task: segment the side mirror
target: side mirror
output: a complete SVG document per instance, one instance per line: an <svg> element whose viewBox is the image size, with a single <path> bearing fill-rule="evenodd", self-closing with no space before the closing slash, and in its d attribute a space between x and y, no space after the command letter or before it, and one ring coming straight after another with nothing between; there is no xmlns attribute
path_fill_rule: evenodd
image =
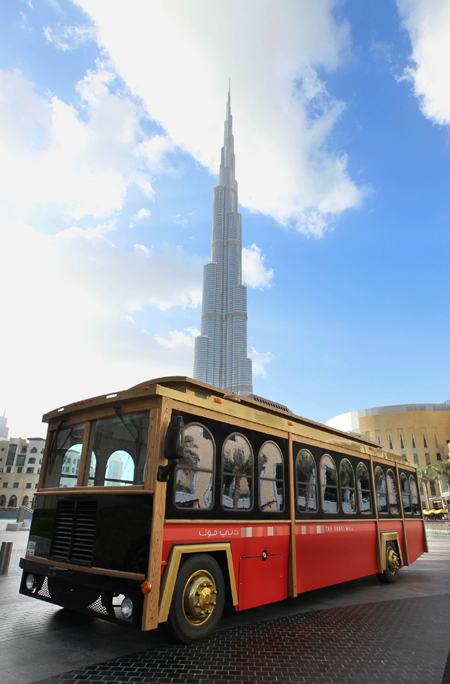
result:
<svg viewBox="0 0 450 684"><path fill-rule="evenodd" d="M161 482L166 482L171 471L175 468L177 461L183 458L185 445L185 428L182 416L174 416L171 420L167 430L164 445L164 458L170 462L165 466L158 466L157 480Z"/></svg>
<svg viewBox="0 0 450 684"><path fill-rule="evenodd" d="M185 439L185 428L183 418L180 416L174 416L171 420L166 434L164 446L164 456L166 460L180 459L184 457Z"/></svg>

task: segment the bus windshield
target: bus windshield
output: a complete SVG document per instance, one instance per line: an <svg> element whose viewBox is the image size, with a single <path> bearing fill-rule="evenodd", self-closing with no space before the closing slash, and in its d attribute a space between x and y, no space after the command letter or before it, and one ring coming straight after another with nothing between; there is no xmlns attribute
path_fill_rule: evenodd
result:
<svg viewBox="0 0 450 684"><path fill-rule="evenodd" d="M84 470L81 481L83 486L121 486L142 485L144 481L149 419L149 411L123 414L116 408L116 416L92 420ZM73 487L77 485L86 423L80 423L73 426L57 428L52 434L50 452L43 487Z"/></svg>

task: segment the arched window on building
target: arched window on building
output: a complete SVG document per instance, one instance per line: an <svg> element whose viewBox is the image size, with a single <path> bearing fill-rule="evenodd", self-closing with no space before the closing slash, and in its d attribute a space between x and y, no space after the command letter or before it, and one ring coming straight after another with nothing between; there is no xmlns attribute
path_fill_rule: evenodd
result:
<svg viewBox="0 0 450 684"><path fill-rule="evenodd" d="M390 433L388 437L389 441L389 451L392 453L394 453L393 445Z"/></svg>
<svg viewBox="0 0 450 684"><path fill-rule="evenodd" d="M400 443L401 451L401 455L405 458L407 458L406 452L404 444L403 437L401 433L399 433Z"/></svg>
<svg viewBox="0 0 450 684"><path fill-rule="evenodd" d="M428 448L427 442L425 434L423 434L423 438L424 448L426 463L428 465L430 465L431 461Z"/></svg>
<svg viewBox="0 0 450 684"><path fill-rule="evenodd" d="M9 500L8 505L8 507L17 507L17 497L16 495L12 495Z"/></svg>
<svg viewBox="0 0 450 684"><path fill-rule="evenodd" d="M436 456L437 460L441 461L442 459L441 453L439 448L436 432L434 435L435 442L435 446Z"/></svg>
<svg viewBox="0 0 450 684"><path fill-rule="evenodd" d="M22 504L24 506L29 506L29 498L26 494L23 499Z"/></svg>
<svg viewBox="0 0 450 684"><path fill-rule="evenodd" d="M412 445L414 461L416 465L420 465L418 454L414 437L414 435L410 435L412 436Z"/></svg>
<svg viewBox="0 0 450 684"><path fill-rule="evenodd" d="M1 495L0 498L0 506L6 506L6 497L5 495Z"/></svg>

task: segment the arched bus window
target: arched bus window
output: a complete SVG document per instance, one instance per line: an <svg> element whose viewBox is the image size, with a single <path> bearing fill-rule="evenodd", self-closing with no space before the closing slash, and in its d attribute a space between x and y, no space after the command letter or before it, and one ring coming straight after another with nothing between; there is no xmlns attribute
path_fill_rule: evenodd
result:
<svg viewBox="0 0 450 684"><path fill-rule="evenodd" d="M410 474L409 480L411 496L411 505L412 511L414 515L420 515L421 511L420 509L418 491L416 482L414 476Z"/></svg>
<svg viewBox="0 0 450 684"><path fill-rule="evenodd" d="M284 472L283 455L279 446L272 441L266 441L259 451L258 460L259 488L259 506L262 511L282 511L284 508Z"/></svg>
<svg viewBox="0 0 450 684"><path fill-rule="evenodd" d="M339 473L339 477L341 492L342 511L346 514L351 514L356 513L356 504L355 487L354 470L349 460L345 458L340 462Z"/></svg>
<svg viewBox="0 0 450 684"><path fill-rule="evenodd" d="M316 512L317 510L316 464L312 455L307 449L303 449L297 454L295 468L297 492L297 509L301 512Z"/></svg>
<svg viewBox="0 0 450 684"><path fill-rule="evenodd" d="M144 479L149 423L149 410L131 413L123 413L117 408L115 416L99 419L92 422L83 481L84 486L120 486L143 485Z"/></svg>
<svg viewBox="0 0 450 684"><path fill-rule="evenodd" d="M405 474L401 472L400 477L400 486L403 506L403 510L405 514L411 514L411 498L409 485L408 480Z"/></svg>
<svg viewBox="0 0 450 684"><path fill-rule="evenodd" d="M71 426L63 427L62 424L52 432L50 439L50 449L46 469L44 484L44 488L69 487L74 487L77 483L79 466L83 440L85 429L85 423L81 423Z"/></svg>
<svg viewBox="0 0 450 684"><path fill-rule="evenodd" d="M365 464L361 462L357 464L356 475L359 505L359 509L361 513L368 514L372 513L372 508L369 473Z"/></svg>
<svg viewBox="0 0 450 684"><path fill-rule="evenodd" d="M397 489L396 485L395 476L392 470L388 468L387 475L387 485L389 501L389 505L390 513L394 515L399 515L399 510L397 493Z"/></svg>
<svg viewBox="0 0 450 684"><path fill-rule="evenodd" d="M387 514L388 510L386 481L384 473L381 467L377 466L374 473L376 494L377 502L378 512L382 514Z"/></svg>
<svg viewBox="0 0 450 684"><path fill-rule="evenodd" d="M337 513L339 509L338 496L337 477L336 466L333 459L327 454L321 457L320 466L321 492L322 508L324 513Z"/></svg>
<svg viewBox="0 0 450 684"><path fill-rule="evenodd" d="M253 452L249 442L243 435L236 433L232 433L225 441L222 450L222 507L228 510L250 510L253 506L252 494L253 470Z"/></svg>
<svg viewBox="0 0 450 684"><path fill-rule="evenodd" d="M201 424L191 423L185 427L185 448L183 457L177 464L175 475L175 504L177 508L188 509L201 509L206 510L213 507L213 490L215 455L215 445L213 437L209 430Z"/></svg>

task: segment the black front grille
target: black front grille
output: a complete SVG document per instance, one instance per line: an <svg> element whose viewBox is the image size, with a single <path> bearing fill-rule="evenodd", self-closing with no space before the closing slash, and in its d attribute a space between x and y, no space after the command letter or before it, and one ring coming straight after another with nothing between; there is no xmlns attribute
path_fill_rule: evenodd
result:
<svg viewBox="0 0 450 684"><path fill-rule="evenodd" d="M98 501L82 499L62 499L58 501L56 519L50 556L56 560L65 561L70 561L78 565L91 566L97 519Z"/></svg>

